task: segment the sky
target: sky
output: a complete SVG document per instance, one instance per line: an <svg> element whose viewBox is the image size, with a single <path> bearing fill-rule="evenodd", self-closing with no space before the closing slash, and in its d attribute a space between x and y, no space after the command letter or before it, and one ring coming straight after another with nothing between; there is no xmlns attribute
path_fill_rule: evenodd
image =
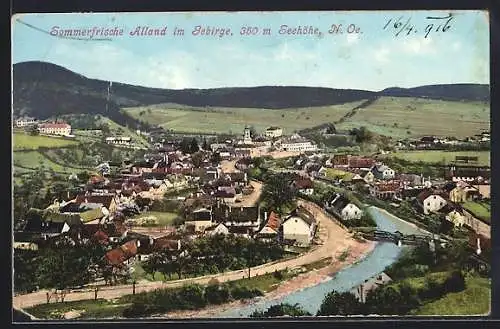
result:
<svg viewBox="0 0 500 329"><path fill-rule="evenodd" d="M267 86L307 86L378 91L390 87L412 87L431 84L466 83L489 83L489 26L487 13L479 11L452 11L452 18L443 33L445 19L431 20L426 17L445 17L451 12L433 11L381 11L377 12L266 12L158 13L23 14L12 17L12 62L43 61L57 64L87 77L149 87L174 89ZM90 39L77 40L51 35L50 32L71 29L91 29L95 27L123 29L123 35L109 37L105 40ZM283 24L290 27L307 26L317 27L322 35L288 35L278 33ZM192 35L195 26L230 29L232 34L221 37ZM131 36L130 32L143 25L152 29L168 28L165 36ZM243 26L256 27L260 30L256 35L239 35ZM332 24L341 25L342 33L328 33ZM184 29L184 36L173 36L174 27ZM270 35L261 34L264 28L272 29ZM432 31L425 37L429 23ZM396 36L407 21L406 29Z"/></svg>

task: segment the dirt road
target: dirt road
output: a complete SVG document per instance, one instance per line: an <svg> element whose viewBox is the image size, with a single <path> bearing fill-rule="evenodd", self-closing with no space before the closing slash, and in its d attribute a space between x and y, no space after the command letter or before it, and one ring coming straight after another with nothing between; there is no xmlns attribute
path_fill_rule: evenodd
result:
<svg viewBox="0 0 500 329"><path fill-rule="evenodd" d="M364 255L370 248L370 243L361 243L351 238L349 233L337 225L317 206L308 202L300 201L300 203L312 212L315 216L319 224L320 230L320 239L324 243L311 251L296 258L264 264L251 269L251 276L261 275L279 270L291 269L315 262L328 257L335 259L341 253L348 249L351 255ZM167 288L178 287L188 283L207 284L211 279L215 278L220 282L232 281L240 279L248 275L247 269L194 278L165 282L149 282L136 285L136 292L149 291L160 288ZM25 308L40 304L46 303L46 290L40 291L28 294L15 296L13 299L13 305L17 308ZM98 298L114 299L132 293L132 284L99 288ZM93 290L68 293L65 298L65 301L73 301L91 299L95 298ZM362 256L352 259L353 262Z"/></svg>

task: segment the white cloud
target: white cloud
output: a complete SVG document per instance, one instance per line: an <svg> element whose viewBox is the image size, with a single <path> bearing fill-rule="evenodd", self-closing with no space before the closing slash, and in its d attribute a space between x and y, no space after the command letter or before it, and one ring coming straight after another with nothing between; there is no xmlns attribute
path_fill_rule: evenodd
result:
<svg viewBox="0 0 500 329"><path fill-rule="evenodd" d="M455 51L456 51L460 50L462 45L461 42L457 41L458 42L454 42L452 45L452 49Z"/></svg>
<svg viewBox="0 0 500 329"><path fill-rule="evenodd" d="M359 39L359 34L353 33L347 34L347 38L346 36L347 42L349 44L354 44L358 43Z"/></svg>
<svg viewBox="0 0 500 329"><path fill-rule="evenodd" d="M380 63L384 63L388 62L389 58L389 54L390 52L389 48L385 47L375 50L374 55L375 60Z"/></svg>
<svg viewBox="0 0 500 329"><path fill-rule="evenodd" d="M402 43L402 49L404 52L418 55L436 53L436 46L431 38L417 37L413 37L415 38L405 39Z"/></svg>

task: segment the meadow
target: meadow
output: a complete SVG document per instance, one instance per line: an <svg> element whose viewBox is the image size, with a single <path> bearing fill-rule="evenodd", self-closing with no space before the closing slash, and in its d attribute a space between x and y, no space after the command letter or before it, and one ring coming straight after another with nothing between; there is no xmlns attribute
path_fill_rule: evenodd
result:
<svg viewBox="0 0 500 329"><path fill-rule="evenodd" d="M77 141L71 140L64 138L58 137L36 136L29 135L24 133L13 133L13 147L14 151L23 150L35 150L41 147L50 148L57 148L77 145L79 143Z"/></svg>
<svg viewBox="0 0 500 329"><path fill-rule="evenodd" d="M334 122L340 119L352 109L364 101L359 101L337 105L317 107L280 109L236 108L192 107L170 104L124 109L132 117L151 124L158 124L164 128L179 132L222 133L241 133L246 125L253 125L258 132L263 132L268 126L281 126L284 130L284 134L291 134L295 131L329 122Z"/></svg>
<svg viewBox="0 0 500 329"><path fill-rule="evenodd" d="M365 126L376 133L399 138L410 137L419 137L427 135L464 137L471 136L484 130L489 131L490 127L490 104L479 102L466 102L434 100L421 98L401 97L381 97L365 108L358 109L354 115L346 119L339 127L343 129L349 129L361 126Z"/></svg>
<svg viewBox="0 0 500 329"><path fill-rule="evenodd" d="M399 152L391 153L389 156L413 162L438 163L451 164L455 162L456 156L478 156L478 162L473 164L475 165L490 166L490 160L491 152L487 151L444 151L426 150L424 151L417 151Z"/></svg>
<svg viewBox="0 0 500 329"><path fill-rule="evenodd" d="M446 315L486 315L490 312L491 296L491 284L490 279L475 277L466 278L466 289L460 292L450 293L443 297L435 301L433 301L422 306L413 313L416 315L437 315L441 316Z"/></svg>

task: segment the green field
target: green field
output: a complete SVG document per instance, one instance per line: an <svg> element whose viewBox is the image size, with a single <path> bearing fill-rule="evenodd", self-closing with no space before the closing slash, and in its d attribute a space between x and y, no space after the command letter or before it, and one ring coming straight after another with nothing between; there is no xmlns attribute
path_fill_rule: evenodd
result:
<svg viewBox="0 0 500 329"><path fill-rule="evenodd" d="M158 124L167 129L183 132L220 133L242 133L245 125L253 125L258 132L262 132L268 127L273 125L282 127L285 134L291 134L295 131L305 128L312 127L328 122L335 122L363 101L337 105L318 107L286 109L227 108L204 107L190 107L173 104L157 105L148 107L128 108L124 110L133 117L151 124Z"/></svg>
<svg viewBox="0 0 500 329"><path fill-rule="evenodd" d="M490 109L489 104L480 102L467 102L432 100L420 98L400 97L381 97L367 107L357 110L355 114L338 126L343 129L348 129L365 125L369 130L385 135L397 137L419 137L427 135L465 137L474 135L484 130L490 130Z"/></svg>
<svg viewBox="0 0 500 329"><path fill-rule="evenodd" d="M485 221L486 222L490 223L491 221L491 206L489 203L483 202L476 202L470 201L463 204L462 203L463 208L464 208L469 211L476 217Z"/></svg>
<svg viewBox="0 0 500 329"><path fill-rule="evenodd" d="M435 301L426 304L422 306L413 313L416 315L486 315L490 313L491 297L491 283L489 279L474 277L466 278L466 290L456 293L450 293L443 297Z"/></svg>
<svg viewBox="0 0 500 329"><path fill-rule="evenodd" d="M477 165L490 166L490 157L491 153L488 151L463 151L457 152L437 151L427 150L425 151L417 151L399 152L391 153L390 156L401 159L413 162L439 163L450 164L454 162L456 156L478 156L478 161Z"/></svg>
<svg viewBox="0 0 500 329"><path fill-rule="evenodd" d="M149 211L135 216L134 219L153 216L158 220L158 222L157 226L165 226L172 225L174 219L179 216L175 213L169 212L163 212Z"/></svg>
<svg viewBox="0 0 500 329"><path fill-rule="evenodd" d="M97 300L87 300L61 303L41 304L28 309L27 311L34 316L40 319L61 319L64 313L71 311L85 311L78 319L109 318L119 316L124 309L131 304L116 303L111 300L99 299Z"/></svg>
<svg viewBox="0 0 500 329"><path fill-rule="evenodd" d="M46 157L39 151L18 151L13 153L14 174L23 173L30 169L37 169L41 164L48 170L52 169L56 172L61 173L66 173L79 172L87 168L74 168L66 166L61 165L50 160Z"/></svg>
<svg viewBox="0 0 500 329"><path fill-rule="evenodd" d="M327 179L341 179L344 181L350 181L354 175L352 173L336 169L332 168L327 168L325 174Z"/></svg>
<svg viewBox="0 0 500 329"><path fill-rule="evenodd" d="M27 134L21 133L13 133L13 147L14 151L21 150L35 150L41 147L55 148L70 146L78 145L78 141L70 140L58 137L36 136L32 136Z"/></svg>

